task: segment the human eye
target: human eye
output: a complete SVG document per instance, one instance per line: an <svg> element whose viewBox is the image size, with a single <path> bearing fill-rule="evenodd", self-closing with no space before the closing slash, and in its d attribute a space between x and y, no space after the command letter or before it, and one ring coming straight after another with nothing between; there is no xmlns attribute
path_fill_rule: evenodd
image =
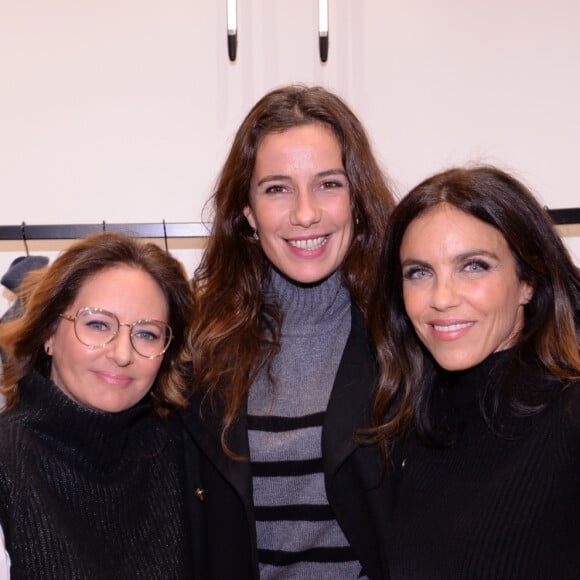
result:
<svg viewBox="0 0 580 580"><path fill-rule="evenodd" d="M429 270L423 266L411 266L403 269L403 278L406 280L421 280L427 278L430 274Z"/></svg>
<svg viewBox="0 0 580 580"><path fill-rule="evenodd" d="M108 315L98 312L88 311L81 317L80 322L86 329L96 333L108 333L115 330L116 325L113 319Z"/></svg>
<svg viewBox="0 0 580 580"><path fill-rule="evenodd" d="M264 191L265 193L270 194L276 194L285 192L286 190L285 186L280 184L274 184L267 186Z"/></svg>
<svg viewBox="0 0 580 580"><path fill-rule="evenodd" d="M146 324L139 324L134 327L132 333L132 337L140 341L147 342L153 342L161 340L163 332L162 328L155 324L148 323Z"/></svg>
<svg viewBox="0 0 580 580"><path fill-rule="evenodd" d="M324 190L343 189L348 186L348 181L346 177L343 173L339 172L329 172L320 176L320 182L319 187Z"/></svg>
<svg viewBox="0 0 580 580"><path fill-rule="evenodd" d="M344 183L342 181L332 179L334 180L326 180L322 182L321 187L324 189L334 189L344 187Z"/></svg>
<svg viewBox="0 0 580 580"><path fill-rule="evenodd" d="M472 259L468 261L463 265L463 270L469 273L476 273L488 271L490 269L490 265L487 261L480 259Z"/></svg>
<svg viewBox="0 0 580 580"><path fill-rule="evenodd" d="M86 322L86 326L92 330L97 331L108 331L110 327L109 326L106 322L99 320L92 320Z"/></svg>

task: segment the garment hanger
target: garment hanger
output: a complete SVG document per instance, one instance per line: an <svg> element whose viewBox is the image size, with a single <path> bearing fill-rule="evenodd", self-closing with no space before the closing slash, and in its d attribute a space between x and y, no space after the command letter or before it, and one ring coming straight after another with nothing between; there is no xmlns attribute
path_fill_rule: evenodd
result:
<svg viewBox="0 0 580 580"><path fill-rule="evenodd" d="M162 221L163 225L164 241L165 249L166 253L169 253L168 242L167 236L166 223L164 218Z"/></svg>
<svg viewBox="0 0 580 580"><path fill-rule="evenodd" d="M26 225L24 221L23 221L21 225L21 230L22 238L24 245L27 258L28 256L29 258L30 254L26 236Z"/></svg>

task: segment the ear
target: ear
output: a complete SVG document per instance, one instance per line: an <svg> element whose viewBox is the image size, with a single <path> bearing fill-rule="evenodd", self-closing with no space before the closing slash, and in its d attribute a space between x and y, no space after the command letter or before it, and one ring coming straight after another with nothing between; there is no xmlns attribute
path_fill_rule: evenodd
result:
<svg viewBox="0 0 580 580"><path fill-rule="evenodd" d="M44 342L44 347L45 353L49 356L53 355L52 354L52 348L53 340L52 336Z"/></svg>
<svg viewBox="0 0 580 580"><path fill-rule="evenodd" d="M249 205L248 205L244 207L243 212L249 224L253 230L257 229L255 220L252 209Z"/></svg>
<svg viewBox="0 0 580 580"><path fill-rule="evenodd" d="M532 286L526 282L522 281L520 289L520 304L523 305L528 304L532 298L534 293L534 290Z"/></svg>

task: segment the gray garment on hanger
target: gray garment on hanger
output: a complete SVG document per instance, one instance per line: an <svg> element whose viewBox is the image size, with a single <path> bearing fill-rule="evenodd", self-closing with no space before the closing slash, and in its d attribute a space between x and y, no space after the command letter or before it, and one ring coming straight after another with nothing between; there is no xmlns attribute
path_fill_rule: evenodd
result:
<svg viewBox="0 0 580 580"><path fill-rule="evenodd" d="M49 263L49 258L45 256L21 256L14 260L7 271L0 280L1 284L11 291L15 292L30 272L43 268ZM0 323L18 318L22 313L22 303L18 298L3 315L0 319Z"/></svg>

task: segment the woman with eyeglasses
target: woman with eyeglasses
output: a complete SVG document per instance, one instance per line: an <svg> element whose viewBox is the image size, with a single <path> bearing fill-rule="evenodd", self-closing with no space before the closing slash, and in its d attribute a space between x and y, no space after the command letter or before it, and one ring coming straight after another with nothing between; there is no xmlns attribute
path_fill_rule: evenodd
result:
<svg viewBox="0 0 580 580"><path fill-rule="evenodd" d="M0 347L3 353L2 392L6 398L6 408L0 415L0 522L6 548L0 551L0 578L116 578L178 579L191 577L189 539L185 518L182 438L170 412L185 406L183 379L178 370L184 336L192 308L190 287L181 264L155 245L112 233L101 233L74 244L45 269L31 274L24 286L25 311L20 319L0 325Z"/></svg>

